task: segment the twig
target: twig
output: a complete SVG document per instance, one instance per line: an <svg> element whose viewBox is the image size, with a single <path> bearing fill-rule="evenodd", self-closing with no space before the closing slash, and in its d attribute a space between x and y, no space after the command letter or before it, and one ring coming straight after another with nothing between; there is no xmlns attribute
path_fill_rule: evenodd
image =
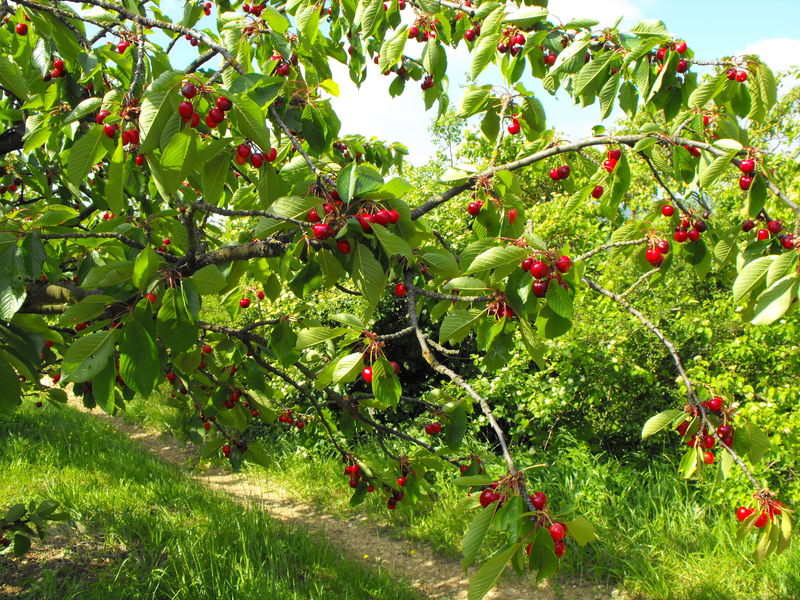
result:
<svg viewBox="0 0 800 600"><path fill-rule="evenodd" d="M635 290L639 285L645 281L650 277L656 273L660 272L660 270L658 267L646 272L639 277L627 290L620 295L621 298L625 298Z"/></svg>
<svg viewBox="0 0 800 600"><path fill-rule="evenodd" d="M440 300L448 300L458 302L487 302L492 299L488 296L462 296L451 294L444 294L427 290L416 286L407 281L407 289L409 290L413 289L417 294L428 297Z"/></svg>
<svg viewBox="0 0 800 600"><path fill-rule="evenodd" d="M305 151L297 138L292 133L275 108L273 103L269 108L269 114L289 139L293 146L304 159L313 173L327 183L330 187L336 187L335 182L329 177L321 172L311 158Z"/></svg>
<svg viewBox="0 0 800 600"><path fill-rule="evenodd" d="M128 96L133 98L135 95L136 88L143 75L144 67L144 48L145 42L142 25L137 25L137 38L135 46L136 50L136 63L134 72L128 92Z"/></svg>
<svg viewBox="0 0 800 600"><path fill-rule="evenodd" d="M234 210L222 208L203 202L198 202L194 205L200 209L217 214L225 216L238 217L238 216L245 217L257 216L264 217L291 223L303 228L311 226L310 222L303 221L293 218L280 216L263 210Z"/></svg>
<svg viewBox="0 0 800 600"><path fill-rule="evenodd" d="M679 207L683 214L689 214L686 208L678 198L673 193L666 184L661 176L651 161L650 157L645 152L641 151L638 154L642 157L650 169L659 185L664 189L671 199L673 203Z"/></svg>
<svg viewBox="0 0 800 600"><path fill-rule="evenodd" d="M585 260L599 253L612 248L644 244L648 241L646 237L633 240L614 242L604 244L584 253L573 259L574 263Z"/></svg>

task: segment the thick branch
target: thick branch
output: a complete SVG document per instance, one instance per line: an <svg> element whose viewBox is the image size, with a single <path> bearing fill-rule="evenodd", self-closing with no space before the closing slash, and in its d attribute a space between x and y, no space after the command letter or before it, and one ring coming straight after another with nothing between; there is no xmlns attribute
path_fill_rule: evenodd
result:
<svg viewBox="0 0 800 600"><path fill-rule="evenodd" d="M199 202L195 204L199 209L225 216L238 217L236 216L245 217L259 216L291 223L301 227L310 227L313 223L298 220L293 218L280 216L263 210L233 210L217 207L204 202Z"/></svg>
<svg viewBox="0 0 800 600"><path fill-rule="evenodd" d="M248 260L255 258L270 258L280 256L286 251L288 243L272 239L268 240L262 240L246 244L231 246L227 246L214 251L202 254L197 257L196 266L199 268L211 264L220 264L233 261Z"/></svg>

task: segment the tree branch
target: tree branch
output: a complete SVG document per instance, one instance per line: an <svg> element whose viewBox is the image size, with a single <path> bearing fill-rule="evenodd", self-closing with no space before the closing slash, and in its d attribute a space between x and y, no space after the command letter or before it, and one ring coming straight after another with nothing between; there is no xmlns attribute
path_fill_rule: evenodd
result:
<svg viewBox="0 0 800 600"><path fill-rule="evenodd" d="M289 139L293 146L301 155L304 159L314 175L318 176L330 186L336 188L336 182L321 172L311 158L305 151L297 138L292 133L275 108L273 103L269 108L269 114Z"/></svg>
<svg viewBox="0 0 800 600"><path fill-rule="evenodd" d="M648 240L646 237L633 240L614 242L604 244L584 253L573 259L574 263L585 260L599 253L612 248L646 244Z"/></svg>
<svg viewBox="0 0 800 600"><path fill-rule="evenodd" d="M632 306L625 298L606 289L584 276L581 281L595 291L611 299L621 306L640 321L648 330L656 336L669 353L687 390L687 395L691 403L697 407L704 424L723 449L728 452L736 463L742 470L758 493L762 493L764 489L743 461L733 449L724 443L716 431L716 427L709 421L706 410L696 395L693 384L686 372L675 347L657 327L639 311Z"/></svg>

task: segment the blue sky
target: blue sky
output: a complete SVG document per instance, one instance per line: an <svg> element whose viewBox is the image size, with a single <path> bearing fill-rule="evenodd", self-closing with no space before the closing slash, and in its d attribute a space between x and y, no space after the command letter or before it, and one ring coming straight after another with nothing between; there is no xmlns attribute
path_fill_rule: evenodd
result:
<svg viewBox="0 0 800 600"><path fill-rule="evenodd" d="M800 63L800 0L763 0L757 3L741 0L550 0L550 12L564 21L577 17L591 17L609 25L621 16L625 17L621 27L629 26L641 19L661 19L676 36L687 40L698 58L712 59L734 54L757 53L776 71ZM411 161L416 164L423 162L435 152L427 130L434 111L425 114L418 84L411 82L402 97L391 99L388 93L389 77L381 77L376 66L370 65L374 70L359 90L350 82L345 67L334 69L334 76L341 87L341 96L333 101L342 122L342 133L356 133L404 143L411 151ZM580 137L590 132L591 127L599 122L599 109L595 106L580 110L565 96L550 97L528 76L524 81L545 104L549 123L572 137ZM463 45L457 52L448 48L451 102L457 106L466 80L464 74L469 68L469 57ZM181 39L173 52L176 64L187 63L197 52ZM169 14L178 17L183 5L183 0L162 0L162 5ZM488 70L481 78L481 82L501 82L497 71ZM413 55L421 51L422 46L410 40L405 51ZM211 26L207 17L200 26ZM405 16L412 17L408 8Z"/></svg>

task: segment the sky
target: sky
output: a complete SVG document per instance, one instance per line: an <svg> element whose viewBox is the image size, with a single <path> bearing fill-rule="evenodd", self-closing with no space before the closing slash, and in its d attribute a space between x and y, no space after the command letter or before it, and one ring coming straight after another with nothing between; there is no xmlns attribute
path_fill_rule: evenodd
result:
<svg viewBox="0 0 800 600"><path fill-rule="evenodd" d="M800 64L800 0L763 0L756 5L750 0L549 0L550 14L564 22L576 17L589 17L600 21L601 25L612 24L622 15L622 29L644 19L661 19L676 37L687 41L698 59L712 59L739 54L759 54L775 72ZM382 77L373 64L366 80L359 89L349 79L346 67L332 61L334 78L340 86L340 96L333 99L333 105L342 123L342 134L356 133L389 141L399 141L410 149L409 161L419 166L435 153L428 129L437 107L425 112L418 83L408 81L404 95L391 99L387 89L393 77ZM527 73L521 81L543 102L548 118L548 123L574 139L591 133L591 128L600 122L598 104L580 110L564 93L552 97ZM471 59L461 44L457 50L448 47L449 94L452 106L458 106ZM194 49L183 39L173 53L179 62L188 62L194 55ZM162 6L172 17L178 17L183 5L182 0L162 0ZM498 72L490 67L479 79L479 83L502 83ZM423 46L410 39L406 46L406 54L418 55ZM620 112L615 112L604 124L609 126ZM406 8L405 19L413 14Z"/></svg>

